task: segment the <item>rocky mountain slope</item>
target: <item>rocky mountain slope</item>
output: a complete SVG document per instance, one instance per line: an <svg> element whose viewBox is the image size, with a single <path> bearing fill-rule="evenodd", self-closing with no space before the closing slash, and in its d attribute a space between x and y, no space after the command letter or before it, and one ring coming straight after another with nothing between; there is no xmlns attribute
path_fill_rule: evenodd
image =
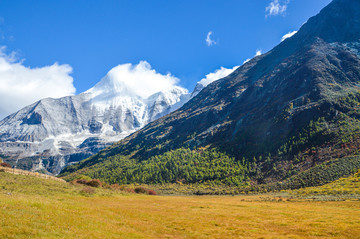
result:
<svg viewBox="0 0 360 239"><path fill-rule="evenodd" d="M316 16L309 19L294 36L285 40L269 52L253 59L228 76L210 84L178 110L149 124L137 132L84 161L64 169L63 175L73 175L84 174L113 182L146 182L143 175L136 178L131 176L134 172L144 175L154 172L154 168L160 171L153 176L159 178L158 182L175 182L190 179L228 183L227 179L232 175L245 184L262 183L284 179L335 157L339 151L341 156L356 154L356 149L342 150L346 145L358 142L360 134L360 94L360 0L334 0ZM226 154L242 165L221 168L211 172L205 177L203 172L192 171L190 176L190 168L184 166L187 173L180 174L170 166L187 164L195 166L201 164L201 155L196 154L196 160L192 162L194 153L182 152L179 148L188 148L200 153L215 149L221 153L205 154L206 163L201 170L219 167L219 155ZM236 177L231 173L235 167L239 168ZM189 161L180 163L185 154ZM168 160L168 164L161 165L161 159Z"/></svg>
<svg viewBox="0 0 360 239"><path fill-rule="evenodd" d="M5 157L7 162L20 168L35 170L44 170L54 174L59 173L62 168L69 163L81 160L95 153L114 142L119 140L141 128L149 122L159 118L173 111L183 105L190 97L187 90L176 86L156 93L146 98L141 97L134 92L122 81L108 75L97 84L87 91L78 95L65 97L58 99L47 98L30 105L7 117L0 122L0 154Z"/></svg>

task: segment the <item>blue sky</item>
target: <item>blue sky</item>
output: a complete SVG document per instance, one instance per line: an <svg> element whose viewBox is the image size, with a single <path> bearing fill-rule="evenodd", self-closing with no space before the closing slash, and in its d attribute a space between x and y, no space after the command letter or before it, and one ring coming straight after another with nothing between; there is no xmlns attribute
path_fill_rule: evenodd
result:
<svg viewBox="0 0 360 239"><path fill-rule="evenodd" d="M66 64L73 69L60 68L61 74L70 74L73 78L73 84L78 94L90 88L104 76L111 69L120 64L129 63L136 64L145 59L160 74L170 73L181 80L179 84L191 91L197 82L207 74L221 67L231 68L242 63L247 59L253 57L258 50L265 52L270 50L279 43L282 36L299 28L308 18L316 14L332 0L180 0L63 0L59 1L39 0L35 1L23 0L0 0L0 46L7 47L2 49L2 56L29 68L36 68L53 65L56 61L60 67ZM210 39L214 44L210 45L205 40L211 31Z"/></svg>

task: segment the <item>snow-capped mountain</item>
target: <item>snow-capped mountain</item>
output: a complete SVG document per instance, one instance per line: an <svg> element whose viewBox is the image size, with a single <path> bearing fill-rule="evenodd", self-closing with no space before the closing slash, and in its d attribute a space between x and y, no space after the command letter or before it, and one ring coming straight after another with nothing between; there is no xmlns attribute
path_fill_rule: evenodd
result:
<svg viewBox="0 0 360 239"><path fill-rule="evenodd" d="M65 165L85 158L116 141L121 139L141 128L149 122L159 118L177 109L190 99L190 95L186 89L177 86L173 86L146 97L136 92L123 80L111 76L111 71L103 79L92 88L76 96L69 96L57 99L46 98L24 108L0 121L0 154L6 157L7 161L18 167L33 170L39 170L43 169L56 175Z"/></svg>

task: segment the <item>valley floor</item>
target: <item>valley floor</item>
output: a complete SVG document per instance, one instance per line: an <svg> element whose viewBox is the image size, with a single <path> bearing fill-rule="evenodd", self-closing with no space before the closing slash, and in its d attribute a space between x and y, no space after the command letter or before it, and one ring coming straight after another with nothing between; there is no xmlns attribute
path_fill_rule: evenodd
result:
<svg viewBox="0 0 360 239"><path fill-rule="evenodd" d="M65 183L4 173L0 173L0 238L359 238L360 232L360 200L336 201L318 201L276 197L272 195L252 196L154 196L114 193L99 189L92 195L83 194L83 188Z"/></svg>

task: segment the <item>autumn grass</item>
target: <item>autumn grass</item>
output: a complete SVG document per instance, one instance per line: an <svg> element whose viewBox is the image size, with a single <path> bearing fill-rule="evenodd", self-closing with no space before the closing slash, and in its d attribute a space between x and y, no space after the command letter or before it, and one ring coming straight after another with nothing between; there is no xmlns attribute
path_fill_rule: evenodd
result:
<svg viewBox="0 0 360 239"><path fill-rule="evenodd" d="M360 201L334 201L328 202L293 199L279 195L227 196L152 196L120 193L98 188L93 194L87 194L83 192L83 186L79 186L24 176L0 173L0 238L359 238L360 232Z"/></svg>

